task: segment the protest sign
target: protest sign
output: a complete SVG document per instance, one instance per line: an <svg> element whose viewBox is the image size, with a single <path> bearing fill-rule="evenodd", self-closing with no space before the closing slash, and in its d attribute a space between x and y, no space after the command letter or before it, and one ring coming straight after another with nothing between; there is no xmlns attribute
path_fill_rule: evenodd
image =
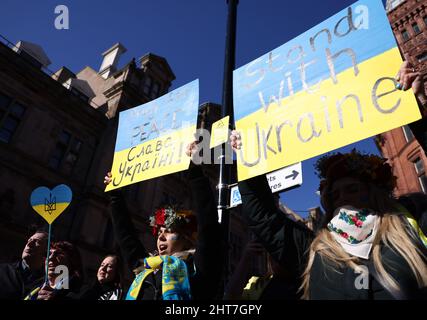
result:
<svg viewBox="0 0 427 320"><path fill-rule="evenodd" d="M63 184L57 186L51 190L46 187L39 187L34 190L33 191L30 198L30 202L33 209L48 222L49 225L53 223L60 214L68 207L71 202L72 198L72 190L67 186Z"/></svg>
<svg viewBox="0 0 427 320"><path fill-rule="evenodd" d="M191 160L185 153L186 145L193 141L196 129L199 99L199 81L195 80L155 100L131 109L120 112L118 130L112 169L112 182L107 186L106 191L118 188L145 180L188 169Z"/></svg>
<svg viewBox="0 0 427 320"><path fill-rule="evenodd" d="M420 119L420 115L413 92L410 90L405 92L397 90L395 77L401 65L402 60L381 0L363 0L357 2L287 43L234 71L233 80L236 127L242 138L242 147L237 154L238 158L238 177L239 181L278 169L344 146Z"/></svg>
<svg viewBox="0 0 427 320"><path fill-rule="evenodd" d="M227 142L229 138L229 116L227 116L212 124L211 133L210 148L213 148Z"/></svg>

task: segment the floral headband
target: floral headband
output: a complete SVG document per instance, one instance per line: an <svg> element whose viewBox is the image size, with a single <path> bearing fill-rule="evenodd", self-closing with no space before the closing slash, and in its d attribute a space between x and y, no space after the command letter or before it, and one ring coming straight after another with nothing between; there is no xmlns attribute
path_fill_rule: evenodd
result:
<svg viewBox="0 0 427 320"><path fill-rule="evenodd" d="M192 236L196 233L197 229L196 219L192 211L188 210L177 210L170 206L166 206L168 207L161 208L155 211L155 213L149 218L150 222L150 226L152 227L152 232L155 237L157 235L160 227L164 227L175 231L188 234Z"/></svg>
<svg viewBox="0 0 427 320"><path fill-rule="evenodd" d="M321 180L319 188L320 192L329 184L343 177L354 177L366 182L372 183L390 192L395 188L397 179L393 174L391 166L381 157L371 154L363 154L354 149L349 153L342 154L340 153L330 154L322 157L315 163L315 170L317 171L317 175Z"/></svg>

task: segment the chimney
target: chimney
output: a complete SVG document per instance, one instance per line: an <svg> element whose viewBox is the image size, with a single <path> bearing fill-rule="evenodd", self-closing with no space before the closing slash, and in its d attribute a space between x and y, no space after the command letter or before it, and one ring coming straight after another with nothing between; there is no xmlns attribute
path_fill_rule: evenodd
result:
<svg viewBox="0 0 427 320"><path fill-rule="evenodd" d="M116 43L115 45L103 53L102 56L104 57L103 60L102 64L100 68L99 73L104 79L107 79L110 75L116 71L117 71L117 66L120 56L127 51L125 47L121 44L120 43Z"/></svg>
<svg viewBox="0 0 427 320"><path fill-rule="evenodd" d="M37 44L26 41L20 41L14 46L13 50L22 56L37 67L39 68L46 67L51 64L51 62L41 46L37 45Z"/></svg>
<svg viewBox="0 0 427 320"><path fill-rule="evenodd" d="M62 68L55 72L52 76L52 78L56 80L60 83L62 84L64 83L71 78L76 78L76 76L74 73L64 66Z"/></svg>

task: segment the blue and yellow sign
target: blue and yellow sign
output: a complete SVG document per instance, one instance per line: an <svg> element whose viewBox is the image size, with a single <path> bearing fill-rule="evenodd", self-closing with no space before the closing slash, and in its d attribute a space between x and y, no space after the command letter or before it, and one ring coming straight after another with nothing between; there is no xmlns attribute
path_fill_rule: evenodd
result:
<svg viewBox="0 0 427 320"><path fill-rule="evenodd" d="M71 202L72 198L72 190L67 186L63 184L57 186L52 190L46 187L39 187L34 190L31 195L30 200L31 205L34 210L48 222L48 224L52 224L57 217L68 207Z"/></svg>
<svg viewBox="0 0 427 320"><path fill-rule="evenodd" d="M238 155L238 177L240 181L310 158L417 120L421 117L412 91L403 92L397 90L395 77L401 65L402 60L381 0L363 0L357 2L287 43L240 68L234 71L234 104L236 127L242 138L242 148Z"/></svg>
<svg viewBox="0 0 427 320"><path fill-rule="evenodd" d="M194 140L194 135L196 130L199 100L199 80L193 81L155 100L131 109L120 112L118 129L112 169L112 182L107 186L106 191L118 188L145 180L188 169L191 160L185 153L186 146Z"/></svg>

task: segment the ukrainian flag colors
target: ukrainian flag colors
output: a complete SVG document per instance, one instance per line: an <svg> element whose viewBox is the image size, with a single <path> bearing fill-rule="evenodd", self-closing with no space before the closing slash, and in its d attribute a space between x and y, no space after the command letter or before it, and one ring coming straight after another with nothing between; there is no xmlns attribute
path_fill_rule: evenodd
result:
<svg viewBox="0 0 427 320"><path fill-rule="evenodd" d="M199 81L195 80L155 100L134 108L120 112L119 123L112 169L113 181L107 186L106 191L122 187L134 183L187 169L191 160L185 153L186 145L193 141L196 129L199 99Z"/></svg>
<svg viewBox="0 0 427 320"><path fill-rule="evenodd" d="M50 224L66 209L71 202L72 198L72 190L67 186L63 184L57 186L51 190L46 187L39 187L34 190L31 195L30 200L31 205L34 210L40 215Z"/></svg>
<svg viewBox="0 0 427 320"><path fill-rule="evenodd" d="M244 180L315 156L417 120L421 117L412 91L403 92L396 90L394 77L399 69L402 61L384 9L380 0L364 0L356 3L291 41L244 66L234 71L234 104L236 127L242 134L242 150L238 154L238 179Z"/></svg>

